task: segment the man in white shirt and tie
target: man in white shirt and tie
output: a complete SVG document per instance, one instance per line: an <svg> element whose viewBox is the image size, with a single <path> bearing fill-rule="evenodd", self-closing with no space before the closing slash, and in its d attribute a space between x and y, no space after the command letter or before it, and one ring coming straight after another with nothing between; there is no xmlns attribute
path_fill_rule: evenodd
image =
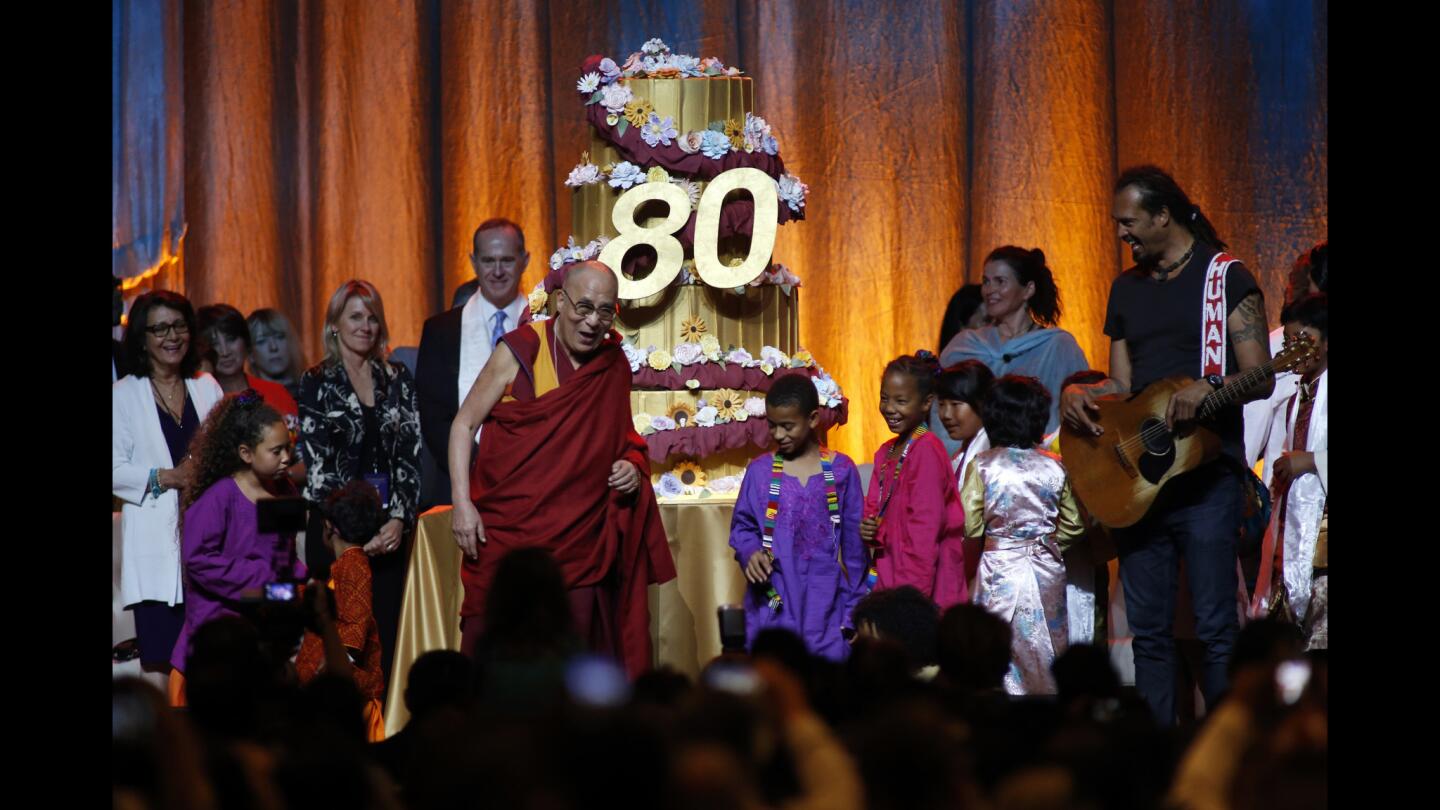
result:
<svg viewBox="0 0 1440 810"><path fill-rule="evenodd" d="M479 294L471 296L465 304L430 318L424 324L417 361L416 380L423 442L438 466L442 482L424 488L434 499L424 507L449 503L448 450L450 427L461 403L484 366L500 337L531 319L527 299L519 294L520 281L529 259L521 228L509 219L493 218L482 223L473 234L473 250L470 257Z"/></svg>

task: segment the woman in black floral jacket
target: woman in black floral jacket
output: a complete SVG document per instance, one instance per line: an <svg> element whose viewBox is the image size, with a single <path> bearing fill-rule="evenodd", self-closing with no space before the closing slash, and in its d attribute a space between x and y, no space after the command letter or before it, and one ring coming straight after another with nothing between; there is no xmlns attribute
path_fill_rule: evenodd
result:
<svg viewBox="0 0 1440 810"><path fill-rule="evenodd" d="M381 641L383 670L388 681L409 558L409 539L413 533L420 488L419 472L420 432L414 379L403 365L388 360L388 334L380 292L368 281L352 280L343 284L330 299L323 336L326 353L325 360L304 372L299 384L300 450L308 471L303 494L312 507L306 538L307 561L312 571L326 571L333 560L323 542L323 519L318 508L329 494L355 479L369 480L379 491L390 518L362 549L370 556L373 575L373 604Z"/></svg>

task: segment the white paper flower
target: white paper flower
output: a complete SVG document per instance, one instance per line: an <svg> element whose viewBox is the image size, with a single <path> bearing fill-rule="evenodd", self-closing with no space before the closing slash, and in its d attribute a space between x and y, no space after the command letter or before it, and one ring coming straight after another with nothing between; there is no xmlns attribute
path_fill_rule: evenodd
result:
<svg viewBox="0 0 1440 810"><path fill-rule="evenodd" d="M648 55L656 55L669 52L670 48L659 38L652 38L645 43L641 48L641 52Z"/></svg>
<svg viewBox="0 0 1440 810"><path fill-rule="evenodd" d="M791 210L798 213L804 209L806 197L810 188L796 176L786 173L776 182L779 198L786 203Z"/></svg>
<svg viewBox="0 0 1440 810"><path fill-rule="evenodd" d="M670 472L666 472L661 477L656 492L657 496L661 497L672 498L678 497L684 493L684 486L674 474Z"/></svg>
<svg viewBox="0 0 1440 810"><path fill-rule="evenodd" d="M767 364L776 368L785 368L789 366L789 360L788 356L777 348L772 346L763 346L761 352L760 359L762 363Z"/></svg>
<svg viewBox="0 0 1440 810"><path fill-rule="evenodd" d="M689 179L678 177L671 177L670 182L685 191L690 200L692 209L698 206L701 193L699 185L694 181Z"/></svg>
<svg viewBox="0 0 1440 810"><path fill-rule="evenodd" d="M751 397L744 402L744 409L749 415L757 417L762 417L766 415L766 407L764 397Z"/></svg>
<svg viewBox="0 0 1440 810"><path fill-rule="evenodd" d="M720 357L720 345L718 339L712 334L705 334L700 341L700 347L706 358L711 361L717 361Z"/></svg>
<svg viewBox="0 0 1440 810"><path fill-rule="evenodd" d="M640 368L644 366L648 357L648 352L635 346L627 340L622 342L621 347L629 363L632 373L638 372Z"/></svg>
<svg viewBox="0 0 1440 810"><path fill-rule="evenodd" d="M695 419L697 425L703 427L709 427L714 425L718 416L718 411L714 406L706 405L697 411Z"/></svg>
<svg viewBox="0 0 1440 810"><path fill-rule="evenodd" d="M742 422L747 421L751 415L744 407L735 410L732 415L733 421Z"/></svg>
<svg viewBox="0 0 1440 810"><path fill-rule="evenodd" d="M685 341L676 345L671 356L683 366L693 365L699 363L703 358L703 350L699 343Z"/></svg>
<svg viewBox="0 0 1440 810"><path fill-rule="evenodd" d="M753 358L745 348L734 348L726 355L726 363L735 364L741 367L752 367L756 364Z"/></svg>
<svg viewBox="0 0 1440 810"><path fill-rule="evenodd" d="M655 416L651 421L651 426L658 431L663 430L676 430L676 424L670 417L661 415L662 416Z"/></svg>
<svg viewBox="0 0 1440 810"><path fill-rule="evenodd" d="M601 77L597 72L592 72L583 76L577 83L577 90L581 93L587 95L593 94L600 87Z"/></svg>
<svg viewBox="0 0 1440 810"><path fill-rule="evenodd" d="M576 165L569 174L564 183L567 187L576 188L601 182L603 179L598 166L588 163L582 163Z"/></svg>
<svg viewBox="0 0 1440 810"><path fill-rule="evenodd" d="M627 84L616 83L607 85L603 88L600 102L608 112L617 115L623 113L625 107L634 97L633 93Z"/></svg>
<svg viewBox="0 0 1440 810"><path fill-rule="evenodd" d="M725 494L736 491L739 487L741 482L741 476L728 476L710 480L708 487L712 493L721 494Z"/></svg>
<svg viewBox="0 0 1440 810"><path fill-rule="evenodd" d="M822 372L811 379L816 388L818 397L822 403L828 407L838 407L841 403L842 392L839 387L827 373Z"/></svg>

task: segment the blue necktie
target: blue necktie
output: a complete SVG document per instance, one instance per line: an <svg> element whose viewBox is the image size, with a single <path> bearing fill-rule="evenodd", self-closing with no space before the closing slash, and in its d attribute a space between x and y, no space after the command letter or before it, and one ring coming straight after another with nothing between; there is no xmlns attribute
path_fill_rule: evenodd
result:
<svg viewBox="0 0 1440 810"><path fill-rule="evenodd" d="M492 332L492 348L499 343L502 337L507 331L505 327L506 313L502 310L496 312L493 317L494 325Z"/></svg>

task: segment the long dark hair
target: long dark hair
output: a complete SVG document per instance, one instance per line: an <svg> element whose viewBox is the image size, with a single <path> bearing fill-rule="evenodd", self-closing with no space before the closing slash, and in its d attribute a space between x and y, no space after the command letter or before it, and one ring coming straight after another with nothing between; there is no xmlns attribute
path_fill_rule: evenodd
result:
<svg viewBox="0 0 1440 810"><path fill-rule="evenodd" d="M180 364L180 376L184 379L193 378L199 369L200 355L197 347L198 333L195 312L190 302L181 294L167 290L155 290L139 296L132 305L128 318L123 340L123 348L132 373L135 377L149 377L153 372L151 360L146 349L146 329L151 308L160 306L179 312L182 316L188 329L189 340L186 353Z"/></svg>
<svg viewBox="0 0 1440 810"><path fill-rule="evenodd" d="M970 319L983 302L980 284L966 284L954 293L948 303L942 321L937 353L942 353L952 338L965 328Z"/></svg>
<svg viewBox="0 0 1440 810"><path fill-rule="evenodd" d="M1142 165L1125 169L1113 188L1116 194L1128 187L1135 187L1139 194L1141 207L1153 216L1159 214L1162 209L1168 209L1172 219L1183 227L1199 240L1220 250L1226 249L1227 245L1219 236L1213 225L1166 171L1152 165Z"/></svg>
<svg viewBox="0 0 1440 810"><path fill-rule="evenodd" d="M1043 326L1052 327L1056 325L1061 315L1060 293L1053 277L1053 273L1046 263L1046 257L1040 248L1026 249L1011 245L1006 245L992 250L984 262L1001 261L1013 270L1021 287L1033 282L1036 289L1027 306L1032 317Z"/></svg>
<svg viewBox="0 0 1440 810"><path fill-rule="evenodd" d="M196 463L195 477L190 487L185 490L180 517L182 524L185 512L207 490L218 481L233 474L246 466L239 454L241 444L256 448L262 439L266 427L277 422L284 425L283 419L277 411L263 402L259 394L251 388L241 392L226 396L211 410L191 444L191 453Z"/></svg>

